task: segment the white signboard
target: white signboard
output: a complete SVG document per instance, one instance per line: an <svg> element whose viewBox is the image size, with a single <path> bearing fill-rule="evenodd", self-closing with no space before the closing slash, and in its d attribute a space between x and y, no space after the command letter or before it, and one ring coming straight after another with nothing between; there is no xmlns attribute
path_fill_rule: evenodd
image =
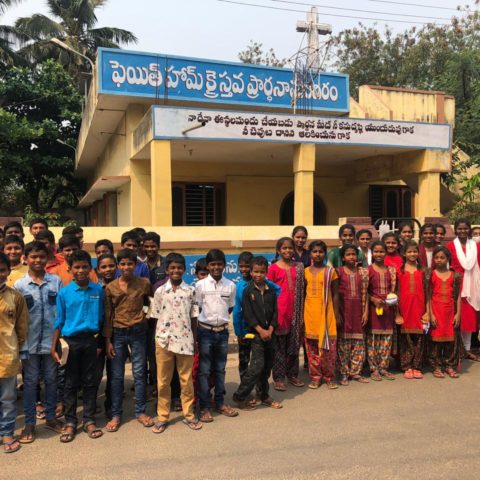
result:
<svg viewBox="0 0 480 480"><path fill-rule="evenodd" d="M243 112L218 110L179 108L154 106L153 111L153 135L155 139L174 139L249 141L328 144L369 146L374 145L378 146L450 150L451 125L394 121L372 120L281 114Z"/></svg>

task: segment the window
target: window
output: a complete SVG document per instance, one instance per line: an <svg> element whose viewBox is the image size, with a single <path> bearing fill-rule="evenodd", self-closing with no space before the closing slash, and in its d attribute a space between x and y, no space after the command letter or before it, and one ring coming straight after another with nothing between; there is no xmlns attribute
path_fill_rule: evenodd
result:
<svg viewBox="0 0 480 480"><path fill-rule="evenodd" d="M371 185L369 195L369 205L370 215L373 222L382 217L401 218L409 218L414 216L414 210L413 205L414 197L413 192L409 187L403 186L391 186Z"/></svg>
<svg viewBox="0 0 480 480"><path fill-rule="evenodd" d="M174 183L172 187L172 222L174 226L195 226L218 225L224 225L225 221L225 188L223 184Z"/></svg>

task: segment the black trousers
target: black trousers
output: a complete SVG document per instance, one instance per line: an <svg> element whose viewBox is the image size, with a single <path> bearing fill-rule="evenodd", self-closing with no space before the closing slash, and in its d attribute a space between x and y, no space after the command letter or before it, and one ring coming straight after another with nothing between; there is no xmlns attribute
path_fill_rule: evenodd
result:
<svg viewBox="0 0 480 480"><path fill-rule="evenodd" d="M273 366L274 352L274 342L273 338L266 342L262 341L259 335L255 333L255 337L251 342L251 353L250 362L247 370L241 379L241 383L234 395L234 400L239 401L245 401L256 385L261 400L266 400L269 396L269 380Z"/></svg>
<svg viewBox="0 0 480 480"><path fill-rule="evenodd" d="M96 377L95 381L96 385L96 397L98 397L98 392L101 382L103 378L104 369L106 366L106 377L105 396L104 407L106 412L111 412L111 360L107 356L104 348L101 353L97 358L96 363Z"/></svg>
<svg viewBox="0 0 480 480"><path fill-rule="evenodd" d="M95 416L97 385L96 381L98 368L97 367L97 339L91 334L87 334L69 337L65 337L65 341L68 343L69 349L68 359L65 367L65 391L64 395L65 409L65 418L67 424L76 426L78 422L76 411L78 392L81 387L83 394L83 420L84 424L95 422Z"/></svg>

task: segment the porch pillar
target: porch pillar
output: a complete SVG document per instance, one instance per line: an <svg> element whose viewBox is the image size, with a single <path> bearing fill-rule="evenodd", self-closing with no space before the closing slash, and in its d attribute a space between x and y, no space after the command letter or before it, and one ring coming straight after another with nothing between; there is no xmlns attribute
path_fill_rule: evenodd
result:
<svg viewBox="0 0 480 480"><path fill-rule="evenodd" d="M153 140L150 145L151 160L151 226L172 226L172 183L171 160L171 142L162 140Z"/></svg>
<svg viewBox="0 0 480 480"><path fill-rule="evenodd" d="M440 173L430 172L423 172L418 174L418 199L416 216L421 218L428 217L441 217L440 204Z"/></svg>
<svg viewBox="0 0 480 480"><path fill-rule="evenodd" d="M150 224L151 220L151 206L150 183L150 166L147 160L141 159L130 159L130 209L131 213L130 222L131 226L146 226Z"/></svg>
<svg viewBox="0 0 480 480"><path fill-rule="evenodd" d="M313 225L314 221L314 183L315 161L315 144L299 144L294 147L293 165L294 181L294 225Z"/></svg>

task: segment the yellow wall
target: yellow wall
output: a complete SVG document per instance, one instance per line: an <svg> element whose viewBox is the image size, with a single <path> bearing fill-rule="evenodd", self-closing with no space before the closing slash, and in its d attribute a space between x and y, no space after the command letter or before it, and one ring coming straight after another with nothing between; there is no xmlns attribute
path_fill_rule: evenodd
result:
<svg viewBox="0 0 480 480"><path fill-rule="evenodd" d="M117 220L119 226L124 226L131 225L131 214L130 210L131 198L131 192L130 183L128 182L120 187L117 191Z"/></svg>

